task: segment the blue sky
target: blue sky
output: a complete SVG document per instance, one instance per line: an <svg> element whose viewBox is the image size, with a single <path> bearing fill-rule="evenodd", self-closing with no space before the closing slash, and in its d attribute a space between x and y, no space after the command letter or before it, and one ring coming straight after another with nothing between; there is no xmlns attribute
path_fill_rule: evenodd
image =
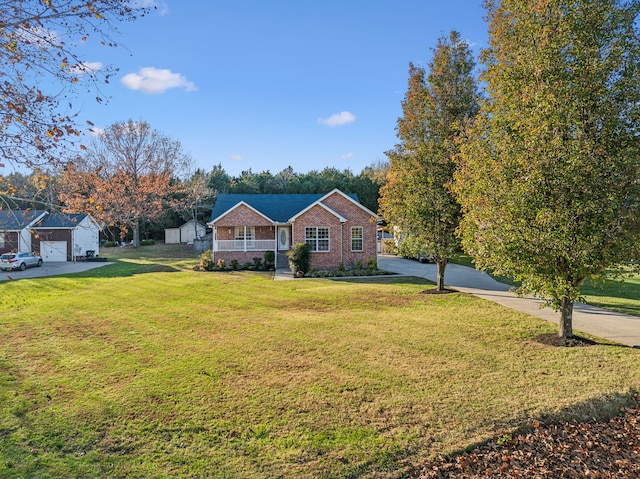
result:
<svg viewBox="0 0 640 479"><path fill-rule="evenodd" d="M118 25L118 49L87 47L84 60L119 67L118 75L102 90L110 98L107 104L97 105L93 93L75 100L82 110L79 117L90 120L100 129L120 120L146 120L152 127L181 142L198 167L208 171L219 162L229 174L237 175L243 170L278 172L290 165L297 172L334 167L358 173L366 166L387 158L383 153L396 143L395 127L406 88L409 62L427 65L438 38L456 28L469 43L476 56L488 40L482 0L324 0L320 1L298 0L154 0L157 9L144 19Z"/></svg>

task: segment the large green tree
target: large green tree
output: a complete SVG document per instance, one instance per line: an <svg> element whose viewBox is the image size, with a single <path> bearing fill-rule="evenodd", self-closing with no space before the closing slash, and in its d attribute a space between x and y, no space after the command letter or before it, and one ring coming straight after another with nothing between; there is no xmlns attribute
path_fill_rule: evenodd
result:
<svg viewBox="0 0 640 479"><path fill-rule="evenodd" d="M571 338L573 305L580 297L580 286L586 278L603 276L608 269L634 258L638 248L637 215L640 186L639 155L640 141L640 47L636 21L640 3L636 0L486 0L489 24L489 48L483 52L482 61L486 68L481 76L489 95L462 151L454 189L465 213L461 228L464 249L472 255L478 266L521 281L520 292L538 295L560 312L559 336Z"/></svg>
<svg viewBox="0 0 640 479"><path fill-rule="evenodd" d="M403 116L398 119L397 128L398 143L393 150L387 152L391 165L387 184L383 187L380 201L382 214L388 223L398 228L402 237L399 250L406 255L432 257L437 265L437 289L444 290L444 275L449 258L459 245L456 234L460 218L460 206L448 188L453 176L460 137L464 126L479 112L477 82L473 75L475 64L468 45L454 30L449 36L440 38L434 51L428 75L424 68L410 64L408 89L402 105Z"/></svg>

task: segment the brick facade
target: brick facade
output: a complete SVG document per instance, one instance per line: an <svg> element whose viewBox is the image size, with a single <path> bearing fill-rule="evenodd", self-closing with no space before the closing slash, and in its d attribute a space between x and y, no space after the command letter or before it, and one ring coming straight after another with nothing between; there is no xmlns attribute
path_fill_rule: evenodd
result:
<svg viewBox="0 0 640 479"><path fill-rule="evenodd" d="M311 252L311 266L318 269L335 269L340 262L348 269L352 269L359 263L366 267L369 259L377 257L377 243L375 217L352 199L336 190L312 205L302 213L295 216L291 226L291 234L290 245L292 249L298 243L305 242L305 227L329 227L329 251ZM226 241L233 240L236 226L255 226L255 240L276 240L277 224L244 204L239 204L220 216L213 223L216 233L214 241ZM253 261L254 257L263 257L265 251L215 251L213 255L214 262L223 259L227 264L236 259L240 264ZM362 251L352 251L351 229L355 226L362 228ZM285 253L278 251L278 256ZM326 208L317 203L322 203Z"/></svg>
<svg viewBox="0 0 640 479"><path fill-rule="evenodd" d="M215 221L215 227L250 226L273 226L273 223L266 218L245 205L239 205L227 214Z"/></svg>
<svg viewBox="0 0 640 479"><path fill-rule="evenodd" d="M311 266L320 269L335 269L340 262L348 269L353 269L359 261L365 268L369 258L377 258L377 242L375 218L352 201L336 192L321 202L348 221L341 223L340 219L334 214L317 204L296 218L293 224L292 245L305 241L305 227L329 227L329 234L330 240L328 252L311 252ZM354 225L362 227L363 234L362 251L351 251L351 229Z"/></svg>

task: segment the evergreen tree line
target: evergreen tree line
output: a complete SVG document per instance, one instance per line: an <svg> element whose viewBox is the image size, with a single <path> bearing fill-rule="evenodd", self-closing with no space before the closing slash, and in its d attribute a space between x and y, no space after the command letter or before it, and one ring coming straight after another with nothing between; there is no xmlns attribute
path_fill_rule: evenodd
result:
<svg viewBox="0 0 640 479"><path fill-rule="evenodd" d="M218 194L223 193L248 194L293 194L297 193L324 194L335 188L349 194L356 194L363 205L375 213L378 209L379 190L386 180L388 163L380 161L364 168L359 174L355 174L349 169L341 170L331 167L298 174L290 166L273 175L270 171L254 172L250 168L235 176L228 173L221 164L214 165L210 171L199 169L185 179L174 179L174 183L184 183L183 191L197 182L205 185L204 192L198 199L197 203L192 202L185 206L184 194L176 194L176 202L167 204L163 215L153 220L146 220L140 225L143 238L160 239L164 238L164 229L177 226L191 219L206 223L209 219ZM12 210L39 209L56 212L65 210L66 205L63 199L65 188L59 172L48 172L37 168L28 173L16 172L0 177L0 208ZM120 238L121 228L117 225L107 225L105 231L106 238L116 240Z"/></svg>

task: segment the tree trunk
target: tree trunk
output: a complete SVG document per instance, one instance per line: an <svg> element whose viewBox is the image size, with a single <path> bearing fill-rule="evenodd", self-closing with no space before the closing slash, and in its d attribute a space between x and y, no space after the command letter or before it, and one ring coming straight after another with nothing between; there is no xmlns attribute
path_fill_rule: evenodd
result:
<svg viewBox="0 0 640 479"><path fill-rule="evenodd" d="M139 227L140 227L139 223L139 219L136 218L133 222L133 238L132 242L134 247L138 248L140 245L140 232Z"/></svg>
<svg viewBox="0 0 640 479"><path fill-rule="evenodd" d="M443 259L445 260L440 260L436 261L437 267L437 291L441 291L445 289L445 285L444 281L445 271L447 264L447 259Z"/></svg>
<svg viewBox="0 0 640 479"><path fill-rule="evenodd" d="M559 327L559 337L565 338L569 338L573 337L572 328L573 301L566 297L563 297L561 301L560 308L560 314L561 312Z"/></svg>

